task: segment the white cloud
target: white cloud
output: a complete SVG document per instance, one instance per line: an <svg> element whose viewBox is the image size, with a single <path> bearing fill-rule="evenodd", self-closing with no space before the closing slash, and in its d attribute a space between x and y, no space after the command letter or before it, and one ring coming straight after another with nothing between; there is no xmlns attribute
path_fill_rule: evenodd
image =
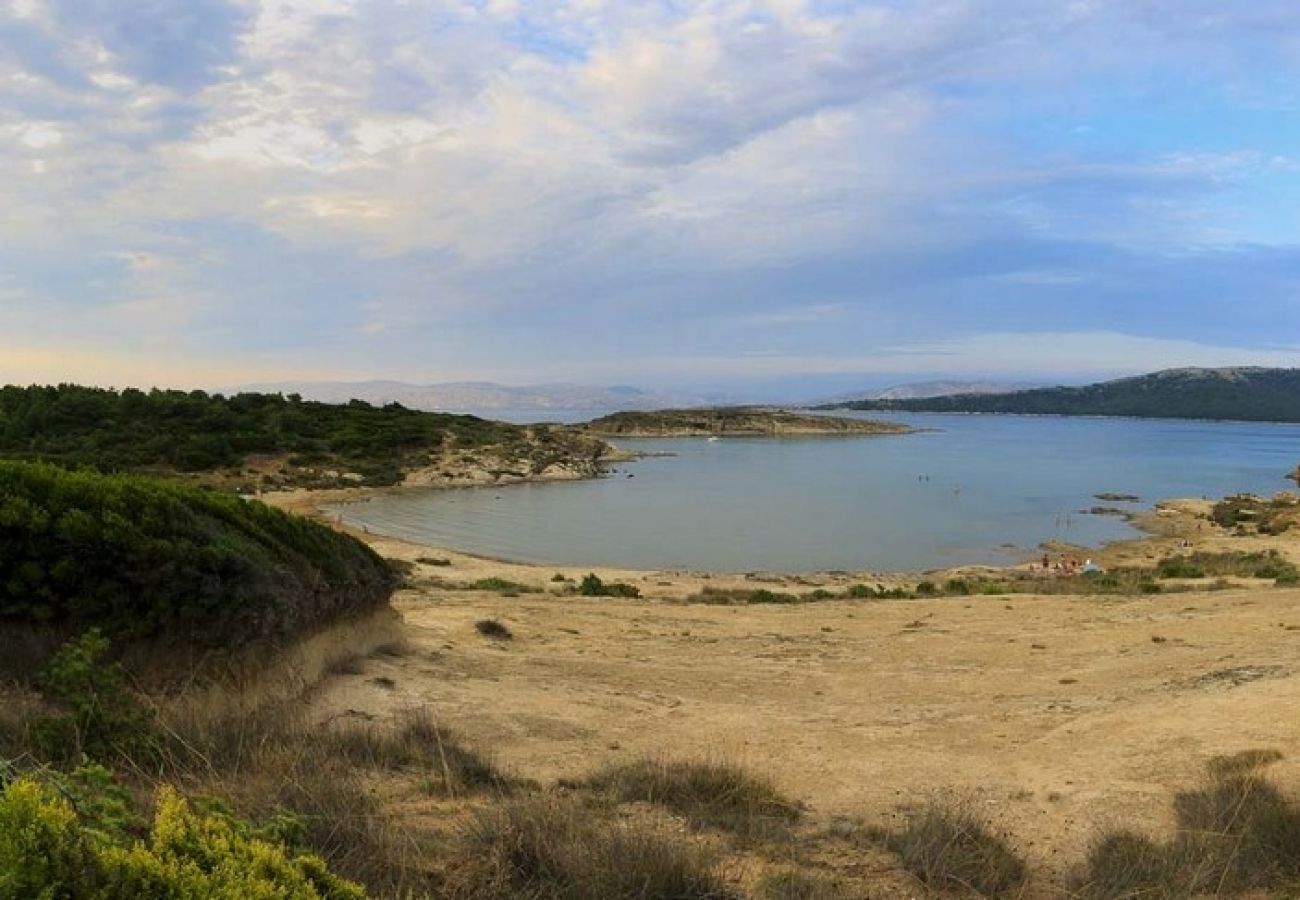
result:
<svg viewBox="0 0 1300 900"><path fill-rule="evenodd" d="M30 149L41 150L57 146L63 141L63 134L61 130L56 124L47 122L33 122L20 127L18 138L19 142Z"/></svg>

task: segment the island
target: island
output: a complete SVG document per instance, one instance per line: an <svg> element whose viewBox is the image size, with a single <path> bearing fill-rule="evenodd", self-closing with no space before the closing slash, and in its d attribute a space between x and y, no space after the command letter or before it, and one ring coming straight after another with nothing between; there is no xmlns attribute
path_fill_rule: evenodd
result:
<svg viewBox="0 0 1300 900"><path fill-rule="evenodd" d="M744 406L662 410L647 412L621 412L595 419L579 427L590 435L604 437L792 437L815 436L891 435L912 433L916 429L897 423L796 412L774 407Z"/></svg>

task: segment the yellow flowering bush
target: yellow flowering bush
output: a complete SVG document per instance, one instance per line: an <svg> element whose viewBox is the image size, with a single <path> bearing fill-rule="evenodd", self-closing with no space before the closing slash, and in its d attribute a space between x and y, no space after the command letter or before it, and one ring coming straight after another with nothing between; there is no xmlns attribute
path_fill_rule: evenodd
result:
<svg viewBox="0 0 1300 900"><path fill-rule="evenodd" d="M28 776L10 783L0 794L0 900L114 900L143 897L171 900L365 900L363 889L330 873L321 858L309 855L290 856L283 847L252 836L248 828L226 817L197 814L172 788L161 789L156 815L148 837L131 843L114 842L100 832L84 827L71 803L53 789Z"/></svg>

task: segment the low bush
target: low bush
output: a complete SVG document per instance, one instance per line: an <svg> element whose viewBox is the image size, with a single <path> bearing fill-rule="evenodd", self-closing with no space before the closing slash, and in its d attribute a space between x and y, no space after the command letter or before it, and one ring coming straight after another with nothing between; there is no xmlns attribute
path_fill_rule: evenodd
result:
<svg viewBox="0 0 1300 900"><path fill-rule="evenodd" d="M495 592L507 594L537 593L541 589L499 577L489 577L474 581L467 586L468 590Z"/></svg>
<svg viewBox="0 0 1300 900"><path fill-rule="evenodd" d="M766 589L736 588L723 588L706 586L699 592L686 598L691 602L719 605L734 604L792 604L801 602L801 597L790 593L776 592Z"/></svg>
<svg viewBox="0 0 1300 900"><path fill-rule="evenodd" d="M1261 534L1276 535L1288 531L1297 521L1297 513L1300 509L1300 501L1293 496L1283 495L1270 499L1266 499L1249 495L1234 495L1217 502L1211 510L1210 519L1221 527L1229 529L1253 529Z"/></svg>
<svg viewBox="0 0 1300 900"><path fill-rule="evenodd" d="M152 713L129 688L122 667L108 660L110 644L96 628L65 644L37 679L49 711L33 714L28 723L35 752L43 759L71 763L87 757L103 761L114 761L122 758L140 760L149 756L156 748L157 737Z"/></svg>
<svg viewBox="0 0 1300 900"><path fill-rule="evenodd" d="M1276 580L1285 584L1300 581L1300 569L1275 550L1249 552L1221 552L1217 553L1201 551L1182 556L1167 557L1156 564L1156 574L1162 578L1185 578L1194 579L1215 576L1227 576Z"/></svg>
<svg viewBox="0 0 1300 900"><path fill-rule="evenodd" d="M639 598L641 594L638 587L624 582L605 582L593 573L589 573L581 581L578 588L578 594L585 596Z"/></svg>

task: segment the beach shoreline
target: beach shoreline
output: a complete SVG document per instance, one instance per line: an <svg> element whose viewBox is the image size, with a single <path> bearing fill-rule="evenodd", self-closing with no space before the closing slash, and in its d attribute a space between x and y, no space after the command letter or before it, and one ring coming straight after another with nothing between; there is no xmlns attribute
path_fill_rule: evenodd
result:
<svg viewBox="0 0 1300 900"><path fill-rule="evenodd" d="M454 479L440 483L417 478L399 485L383 487L309 488L263 493L257 499L295 514L320 521L372 544L400 545L519 570L546 572L584 569L644 577L659 575L691 576L702 581L737 580L792 584L803 582L858 583L865 581L893 587L905 582L1039 571L1049 575L1056 566L1077 568L1087 560L1105 569L1149 565L1174 553L1225 549L1223 537L1206 521L1215 501L1202 498L1173 498L1156 501L1149 509L1124 510L1124 519L1140 533L1137 537L1117 539L1094 547L1047 539L1034 550L1022 549L1016 561L1005 564L968 564L909 570L885 570L862 567L828 570L771 571L593 565L561 560L535 562L476 552L465 548L429 543L356 527L330 508L364 503L376 497L408 494L421 491L480 490L530 484L560 483L608 476L608 466L642 459L642 454L616 448L617 455L608 457L600 475L540 473L531 476L472 483ZM1230 549L1246 549L1240 536L1228 542ZM1045 553L1050 563L1045 573L1040 562Z"/></svg>

